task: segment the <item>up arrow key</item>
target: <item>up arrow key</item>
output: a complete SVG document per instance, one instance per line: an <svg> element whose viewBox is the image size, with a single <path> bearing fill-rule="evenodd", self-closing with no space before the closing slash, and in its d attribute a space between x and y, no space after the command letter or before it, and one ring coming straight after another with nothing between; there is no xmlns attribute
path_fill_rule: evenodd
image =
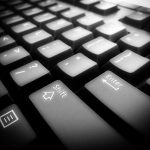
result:
<svg viewBox="0 0 150 150"><path fill-rule="evenodd" d="M44 92L43 96L44 100L47 100L45 101L50 100L51 101L54 95L54 91L50 91L52 92Z"/></svg>

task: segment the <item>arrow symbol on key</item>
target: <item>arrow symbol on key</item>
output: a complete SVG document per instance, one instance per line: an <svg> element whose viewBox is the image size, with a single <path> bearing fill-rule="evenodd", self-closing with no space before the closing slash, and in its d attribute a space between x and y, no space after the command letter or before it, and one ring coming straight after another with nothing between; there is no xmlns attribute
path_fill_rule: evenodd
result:
<svg viewBox="0 0 150 150"><path fill-rule="evenodd" d="M47 100L45 101L50 100L51 101L54 95L54 91L49 91L51 92L44 92L43 96L44 100Z"/></svg>

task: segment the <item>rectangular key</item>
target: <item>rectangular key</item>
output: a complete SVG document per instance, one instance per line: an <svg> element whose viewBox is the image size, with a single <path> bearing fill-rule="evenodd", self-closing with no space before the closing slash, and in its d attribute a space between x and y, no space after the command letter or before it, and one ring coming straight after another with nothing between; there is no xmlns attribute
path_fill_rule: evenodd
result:
<svg viewBox="0 0 150 150"><path fill-rule="evenodd" d="M95 96L93 97L102 103L108 108L112 111L118 116L138 131L147 137L150 137L150 123L149 119L150 115L150 97L139 90L122 79L121 78L110 71L106 71L106 72L102 74L85 85L86 90Z"/></svg>
<svg viewBox="0 0 150 150"><path fill-rule="evenodd" d="M117 149L128 148L126 143L123 138L101 118L80 99L66 86L60 81L58 80L31 94L29 97L30 100L41 115L48 125L62 142L66 147L67 149L72 150L81 150L85 149L92 150L107 149L112 148Z"/></svg>
<svg viewBox="0 0 150 150"><path fill-rule="evenodd" d="M39 2L38 5L39 6L43 8L44 8L58 4L56 2L56 0L44 0L46 1Z"/></svg>
<svg viewBox="0 0 150 150"><path fill-rule="evenodd" d="M20 149L29 144L34 140L35 140L36 136L35 132L33 130L18 107L15 105L11 105L0 111L0 121L1 143L1 147L3 147L5 149Z"/></svg>
<svg viewBox="0 0 150 150"><path fill-rule="evenodd" d="M29 8L33 6L32 5L28 3L22 3L17 5L13 8L19 11L21 11Z"/></svg>

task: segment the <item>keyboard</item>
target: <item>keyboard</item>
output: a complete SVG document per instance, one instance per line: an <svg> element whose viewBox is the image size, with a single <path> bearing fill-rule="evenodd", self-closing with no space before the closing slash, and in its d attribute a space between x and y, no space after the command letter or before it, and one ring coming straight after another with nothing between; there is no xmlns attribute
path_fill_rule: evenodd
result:
<svg viewBox="0 0 150 150"><path fill-rule="evenodd" d="M30 149L76 150L126 150L149 149L150 131L150 30L150 3L144 6L140 0L137 4L126 1L116 0L14 0L1 0L0 3L0 140L1 149L7 150Z"/></svg>

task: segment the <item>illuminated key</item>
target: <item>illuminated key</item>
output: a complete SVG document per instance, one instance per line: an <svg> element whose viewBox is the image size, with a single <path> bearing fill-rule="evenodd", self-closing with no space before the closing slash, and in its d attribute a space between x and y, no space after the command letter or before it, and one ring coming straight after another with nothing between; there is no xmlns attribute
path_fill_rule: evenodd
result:
<svg viewBox="0 0 150 150"><path fill-rule="evenodd" d="M126 35L127 33L127 31L124 25L120 22L113 22L111 23L107 23L96 28L95 33L96 36L102 36L110 40L115 42L121 38L122 37Z"/></svg>
<svg viewBox="0 0 150 150"><path fill-rule="evenodd" d="M55 65L59 62L67 58L73 54L71 47L66 44L60 40L56 40L54 41L39 47L37 50L41 61L42 58L42 62L49 68L54 67L54 65Z"/></svg>
<svg viewBox="0 0 150 150"><path fill-rule="evenodd" d="M10 69L13 69L18 67L32 60L30 55L23 47L19 46L18 46L16 47L15 47L2 53L0 53L0 62L1 66L5 67L5 69L4 67L5 71L7 66L7 71L9 70L10 72Z"/></svg>
<svg viewBox="0 0 150 150"><path fill-rule="evenodd" d="M33 50L42 44L48 43L49 42L53 40L53 39L52 35L45 31L46 30L39 29L41 30L37 30L33 32L27 34L22 37L24 41L24 46L30 50L28 51L32 51Z"/></svg>
<svg viewBox="0 0 150 150"><path fill-rule="evenodd" d="M93 8L91 7L99 3L101 1L97 0L80 0L79 2L79 6L83 7L84 8L88 9Z"/></svg>
<svg viewBox="0 0 150 150"><path fill-rule="evenodd" d="M1 145L2 147L8 149L6 148L13 149L19 149L24 147L31 143L36 138L36 134L35 133L27 121L24 116L16 105L9 105L11 106L7 107L0 112L0 128L1 136L4 138L1 138Z"/></svg>
<svg viewBox="0 0 150 150"><path fill-rule="evenodd" d="M145 136L150 137L150 122L148 118L150 117L150 102L149 104L150 97L139 90L135 87L131 85L121 78L110 71L106 71L106 72L102 74L85 85L86 90L91 93L94 97L93 101L97 99L99 101L112 111L123 120Z"/></svg>
<svg viewBox="0 0 150 150"><path fill-rule="evenodd" d="M8 35L3 35L5 36L1 36L0 39L0 48L1 48L0 52L4 51L5 50L15 46L16 44L15 40L10 36Z"/></svg>
<svg viewBox="0 0 150 150"><path fill-rule="evenodd" d="M95 12L103 15L108 15L112 13L115 13L118 9L116 4L105 2L101 2L100 4L96 4L93 9Z"/></svg>
<svg viewBox="0 0 150 150"><path fill-rule="evenodd" d="M108 60L118 54L119 54L119 52L117 44L110 41L102 37L97 37L99 38L96 38L82 45L81 49L81 53L82 52L87 56L97 62L100 66L107 62Z"/></svg>
<svg viewBox="0 0 150 150"><path fill-rule="evenodd" d="M69 8L71 9L66 11L62 13L61 12L61 16L68 20L72 22L74 22L79 18L84 16L85 15L83 10L78 8L79 7L71 7L73 8Z"/></svg>
<svg viewBox="0 0 150 150"><path fill-rule="evenodd" d="M139 55L135 53L130 50L127 50L123 52L111 59L110 58L109 64L110 62L110 69L114 70L117 73L129 81L133 82L137 82L138 80L142 80L145 75L147 71L150 66L150 60L147 58Z"/></svg>
<svg viewBox="0 0 150 150"><path fill-rule="evenodd" d="M147 55L148 52L149 54L150 39L150 35L146 34L148 33L142 32L143 33L134 32L136 33L131 33L121 38L118 42L118 44L121 50L123 50L130 49L137 53L141 54L142 55Z"/></svg>
<svg viewBox="0 0 150 150"><path fill-rule="evenodd" d="M92 13L86 13L86 15L85 16L78 19L77 18L76 24L77 22L77 25L81 26L89 30L93 30L98 26L102 25L104 22L103 23L103 18L100 16L96 14Z"/></svg>
<svg viewBox="0 0 150 150"><path fill-rule="evenodd" d="M72 28L73 28L73 24L70 22L64 19L59 19L57 20L56 20L52 22L46 24L45 26L45 30L46 30L52 34L55 38L61 34L61 33L66 31Z"/></svg>
<svg viewBox="0 0 150 150"><path fill-rule="evenodd" d="M56 71L56 75L58 75L58 78L62 78L62 79L68 86L72 87L73 90L77 90L79 88L86 82L87 82L93 78L98 75L99 72L97 63L93 61L81 53L78 53L74 55L57 64L56 68L54 68L54 71ZM54 73L55 75L55 72Z"/></svg>
<svg viewBox="0 0 150 150"><path fill-rule="evenodd" d="M85 29L81 27L76 27L74 28L69 30L62 33L61 37L64 42L67 42L68 46L69 44L73 49L74 50L78 48L84 43L92 39L93 37L93 36L92 32Z"/></svg>
<svg viewBox="0 0 150 150"><path fill-rule="evenodd" d="M31 94L29 97L30 100L41 115L48 125L54 132L56 135L62 142L66 147L67 149L74 150L80 150L84 149L93 150L114 148L118 149L127 148L128 150L127 144L121 136L89 107L79 98L66 86L60 81L58 80L50 84L43 88Z"/></svg>
<svg viewBox="0 0 150 150"><path fill-rule="evenodd" d="M44 23L50 22L56 20L56 16L50 13L42 13L44 14L37 15L34 17L33 18L34 22L38 25L42 25Z"/></svg>
<svg viewBox="0 0 150 150"><path fill-rule="evenodd" d="M126 23L139 28L143 28L148 22L150 19L150 15L145 13L139 12L133 12L133 13L127 16L124 16L126 17L121 20Z"/></svg>
<svg viewBox="0 0 150 150"><path fill-rule="evenodd" d="M31 8L23 11L23 14L28 17L28 16L32 16L42 12L43 10L39 8L34 7L36 8Z"/></svg>
<svg viewBox="0 0 150 150"><path fill-rule="evenodd" d="M10 75L14 83L18 88L18 90L22 90L23 91L27 90L26 92L28 93L32 91L38 87L40 86L40 87L47 82L49 82L51 79L51 77L48 70L39 62L37 61L33 61L29 63L10 72ZM22 89L19 89L20 88Z"/></svg>

